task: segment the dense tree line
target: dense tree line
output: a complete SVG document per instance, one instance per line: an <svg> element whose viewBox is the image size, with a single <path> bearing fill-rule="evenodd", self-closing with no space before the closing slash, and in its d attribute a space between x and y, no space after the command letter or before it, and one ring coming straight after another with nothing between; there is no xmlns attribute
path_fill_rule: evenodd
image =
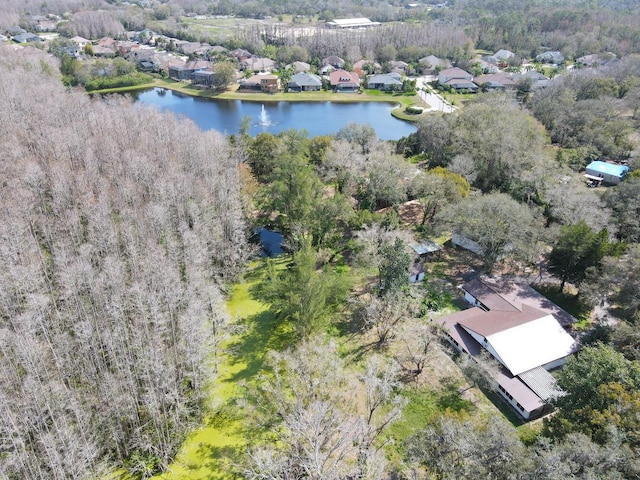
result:
<svg viewBox="0 0 640 480"><path fill-rule="evenodd" d="M194 125L118 99L90 99L80 92L64 90L49 58L24 50L21 57L2 51L0 102L3 182L1 187L0 308L0 403L2 450L0 469L8 478L94 478L116 464L143 478L166 466L192 425L200 419L204 387L213 374L210 360L227 318L221 309L221 284L235 276L246 255L244 222L239 196L237 157L225 139L217 133L202 134Z"/></svg>
<svg viewBox="0 0 640 480"><path fill-rule="evenodd" d="M629 138L634 128L634 121L638 107L638 87L637 76L640 65L638 57L633 55L623 59L617 64L608 68L578 70L556 78L548 88L536 92L533 96L530 107L534 115L545 125L553 142L568 150L560 153L559 160L578 168L584 166L590 160L601 156L618 160L628 158L633 148Z"/></svg>

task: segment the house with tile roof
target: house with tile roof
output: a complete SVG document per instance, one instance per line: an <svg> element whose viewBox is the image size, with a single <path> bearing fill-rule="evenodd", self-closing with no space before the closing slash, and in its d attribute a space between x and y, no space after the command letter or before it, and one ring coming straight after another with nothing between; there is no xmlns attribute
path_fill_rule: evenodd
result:
<svg viewBox="0 0 640 480"><path fill-rule="evenodd" d="M477 358L485 351L498 362L499 369L491 373L496 391L524 420L535 418L545 412L548 402L562 394L549 371L562 366L570 356L578 350L578 344L565 329L576 322L575 318L527 285L499 278L479 277L464 284L461 288L470 308L444 317L439 320L450 344L458 351Z"/></svg>
<svg viewBox="0 0 640 480"><path fill-rule="evenodd" d="M366 59L362 59L357 61L353 65L353 71L357 73L362 77L366 72L372 73L381 71L381 65L375 61Z"/></svg>
<svg viewBox="0 0 640 480"><path fill-rule="evenodd" d="M193 80L193 74L197 71L209 69L211 67L211 63L207 61L201 60L194 60L192 61L177 65L172 65L168 67L168 74L170 78L176 80L180 81L185 80Z"/></svg>
<svg viewBox="0 0 640 480"><path fill-rule="evenodd" d="M280 89L280 80L277 75L269 74L257 74L245 80L240 83L239 90L247 92L277 93Z"/></svg>
<svg viewBox="0 0 640 480"><path fill-rule="evenodd" d="M240 70L248 70L254 72L270 72L276 68L276 62L266 57L253 56L240 61Z"/></svg>
<svg viewBox="0 0 640 480"><path fill-rule="evenodd" d="M336 69L341 69L345 66L345 61L341 58L337 56L333 55L332 55L322 59L322 65L323 67L327 66L331 66Z"/></svg>
<svg viewBox="0 0 640 480"><path fill-rule="evenodd" d="M438 83L443 86L447 86L458 92L465 91L472 93L476 93L478 90L478 86L473 81L473 75L457 67L453 67L441 71L438 75Z"/></svg>
<svg viewBox="0 0 640 480"><path fill-rule="evenodd" d="M296 74L299 73L309 72L311 69L311 65L308 63L300 61L296 61L286 66L288 67L286 68L291 68Z"/></svg>
<svg viewBox="0 0 640 480"><path fill-rule="evenodd" d="M337 92L356 92L359 90L360 78L356 73L338 69L330 73L330 83L333 89Z"/></svg>
<svg viewBox="0 0 640 480"><path fill-rule="evenodd" d="M450 68L452 63L447 59L441 59L433 55L428 55L428 56L421 58L418 60L422 73L428 75L433 74L437 74L438 71Z"/></svg>
<svg viewBox="0 0 640 480"><path fill-rule="evenodd" d="M504 72L496 72L498 73L482 75L474 78L474 83L485 90L501 90L512 89L516 87L516 82L513 76Z"/></svg>

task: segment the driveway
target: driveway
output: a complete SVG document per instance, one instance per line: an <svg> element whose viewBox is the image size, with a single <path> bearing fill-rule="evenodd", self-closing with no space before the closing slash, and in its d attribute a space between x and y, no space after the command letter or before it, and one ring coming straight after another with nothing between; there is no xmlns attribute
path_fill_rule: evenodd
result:
<svg viewBox="0 0 640 480"><path fill-rule="evenodd" d="M426 112L432 112L451 113L458 109L448 103L439 95L433 92L431 88L427 84L435 80L436 76L421 76L416 79L416 87L419 95L430 107Z"/></svg>

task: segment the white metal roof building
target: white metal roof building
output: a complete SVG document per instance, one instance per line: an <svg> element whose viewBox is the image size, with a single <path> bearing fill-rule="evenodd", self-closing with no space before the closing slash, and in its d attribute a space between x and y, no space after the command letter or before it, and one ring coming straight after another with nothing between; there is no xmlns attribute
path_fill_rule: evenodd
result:
<svg viewBox="0 0 640 480"><path fill-rule="evenodd" d="M353 29L374 27L380 25L380 22L374 22L367 18L349 18L345 19L334 19L333 21L327 22L327 26L332 28Z"/></svg>
<svg viewBox="0 0 640 480"><path fill-rule="evenodd" d="M459 351L476 357L486 350L500 363L500 370L493 375L498 393L526 420L542 414L547 401L562 394L549 371L562 365L570 355L579 349L577 343L561 326L572 323L568 318L575 319L529 287L505 282L493 282L478 278L464 285L465 299L474 307L443 317L440 321L446 332L449 342Z"/></svg>

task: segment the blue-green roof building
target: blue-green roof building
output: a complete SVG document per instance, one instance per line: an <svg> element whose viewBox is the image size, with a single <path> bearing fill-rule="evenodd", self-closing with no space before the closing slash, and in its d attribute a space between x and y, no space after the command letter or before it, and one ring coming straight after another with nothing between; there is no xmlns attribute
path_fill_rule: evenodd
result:
<svg viewBox="0 0 640 480"><path fill-rule="evenodd" d="M628 166L614 164L601 161L593 161L586 167L585 174L586 177L592 180L598 180L610 184L617 185L622 180L629 170Z"/></svg>

